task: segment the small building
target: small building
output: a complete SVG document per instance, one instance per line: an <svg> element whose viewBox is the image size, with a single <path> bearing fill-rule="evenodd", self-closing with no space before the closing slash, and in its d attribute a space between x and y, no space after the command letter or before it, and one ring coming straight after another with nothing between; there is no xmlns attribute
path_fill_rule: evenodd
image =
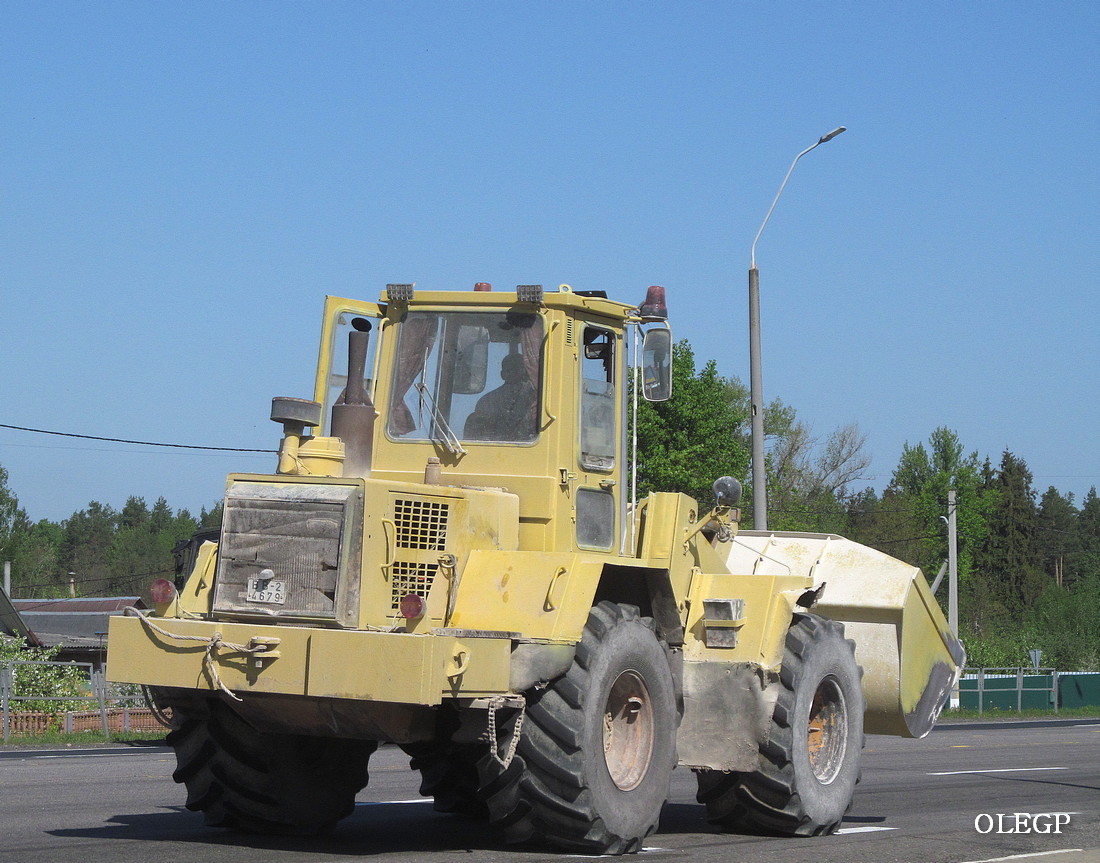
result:
<svg viewBox="0 0 1100 863"><path fill-rule="evenodd" d="M97 597L50 599L15 599L10 602L33 638L28 643L48 647L61 647L56 660L92 663L98 670L105 663L108 623L111 616L124 614L127 608L132 607L141 610L148 607L139 596L124 597Z"/></svg>

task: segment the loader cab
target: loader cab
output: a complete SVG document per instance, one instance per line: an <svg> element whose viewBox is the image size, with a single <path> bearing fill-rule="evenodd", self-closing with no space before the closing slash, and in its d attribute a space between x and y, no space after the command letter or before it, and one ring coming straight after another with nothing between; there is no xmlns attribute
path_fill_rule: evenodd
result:
<svg viewBox="0 0 1100 863"><path fill-rule="evenodd" d="M348 385L346 334L369 323L372 336L362 384L380 414L373 433L372 479L424 483L428 462L438 460L441 486L501 489L519 497L519 550L558 551L565 549L620 555L630 492L627 467L628 344L639 320L637 307L607 299L601 292L574 292L564 285L558 292L414 291L384 295L378 303L328 298L315 396L324 406L320 436L331 433L330 413ZM642 398L667 392L667 339L663 365L661 348L643 349Z"/></svg>

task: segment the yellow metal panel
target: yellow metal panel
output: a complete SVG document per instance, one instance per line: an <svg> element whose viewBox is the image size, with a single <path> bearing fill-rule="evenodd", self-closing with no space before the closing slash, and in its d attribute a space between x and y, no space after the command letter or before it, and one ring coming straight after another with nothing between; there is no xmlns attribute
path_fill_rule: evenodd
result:
<svg viewBox="0 0 1100 863"><path fill-rule="evenodd" d="M206 541L200 546L193 568L177 598L179 608L193 614L204 614L210 611L217 557L218 543Z"/></svg>
<svg viewBox="0 0 1100 863"><path fill-rule="evenodd" d="M117 682L215 690L216 686L206 657L210 639L219 632L224 643L211 652L211 661L220 680L231 690L276 693L305 694L307 657L311 630L305 628L156 618L145 622L132 616L110 618L108 644L108 679ZM247 654L233 650L227 644L247 644L254 637L279 638L278 658L265 658L261 666ZM165 635L152 629L149 624L174 636Z"/></svg>
<svg viewBox="0 0 1100 863"><path fill-rule="evenodd" d="M687 626L688 637L685 646L685 660L710 660L722 662L751 662L777 671L781 664L786 634L790 624L794 596L806 589L806 578L798 576L763 576L696 573L691 586ZM736 629L738 633L737 644L735 648L707 648L704 641L704 599L744 599L744 624Z"/></svg>
<svg viewBox="0 0 1100 863"><path fill-rule="evenodd" d="M359 632L221 622L152 619L147 623L135 617L115 617L110 620L108 678L115 682L216 690L213 671L224 685L239 695L251 692L357 699L428 705L439 704L444 697L477 697L508 692L510 641L506 638L463 638L395 633ZM278 639L277 657L260 654L253 658L226 645L246 645L254 638ZM208 639L220 632L222 641L207 660ZM154 631L149 623L166 633Z"/></svg>
<svg viewBox="0 0 1100 863"><path fill-rule="evenodd" d="M450 626L461 629L519 632L529 639L575 642L580 638L603 563L602 559L576 554L553 554L538 552L501 552L473 551L458 582Z"/></svg>

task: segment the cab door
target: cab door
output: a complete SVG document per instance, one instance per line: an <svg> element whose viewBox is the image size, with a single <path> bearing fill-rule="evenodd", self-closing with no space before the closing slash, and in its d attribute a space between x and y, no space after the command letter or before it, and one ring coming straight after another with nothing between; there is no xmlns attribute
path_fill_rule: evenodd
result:
<svg viewBox="0 0 1100 863"><path fill-rule="evenodd" d="M348 382L348 333L353 329L367 329L370 333L363 382L364 391L374 400L378 376L378 361L381 356L380 348L386 326L386 307L374 303L329 296L326 301L315 387L315 400L323 404L323 423L319 433L325 435L330 433L331 409L344 392Z"/></svg>
<svg viewBox="0 0 1100 863"><path fill-rule="evenodd" d="M610 551L617 545L618 490L620 435L621 335L613 329L590 322L582 322L582 339L579 357L579 394L576 462L575 513L576 544L580 549Z"/></svg>

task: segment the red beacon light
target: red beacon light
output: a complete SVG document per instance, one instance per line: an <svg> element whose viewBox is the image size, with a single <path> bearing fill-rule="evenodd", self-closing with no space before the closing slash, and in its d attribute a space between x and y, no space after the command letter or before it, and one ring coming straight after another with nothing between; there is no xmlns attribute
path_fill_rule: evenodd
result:
<svg viewBox="0 0 1100 863"><path fill-rule="evenodd" d="M400 603L400 612L403 617L407 619L414 619L422 616L425 609L425 599L416 593L408 593L401 598Z"/></svg>
<svg viewBox="0 0 1100 863"><path fill-rule="evenodd" d="M166 579L157 579L150 584L149 593L154 603L161 605L171 603L176 595L176 589L174 583Z"/></svg>
<svg viewBox="0 0 1100 863"><path fill-rule="evenodd" d="M491 283L479 282L474 285L474 291L479 292L492 292L492 287Z"/></svg>
<svg viewBox="0 0 1100 863"><path fill-rule="evenodd" d="M665 288L661 286L650 286L647 291L646 299L639 308L640 315L644 318L655 319L667 319L668 315L665 294Z"/></svg>

